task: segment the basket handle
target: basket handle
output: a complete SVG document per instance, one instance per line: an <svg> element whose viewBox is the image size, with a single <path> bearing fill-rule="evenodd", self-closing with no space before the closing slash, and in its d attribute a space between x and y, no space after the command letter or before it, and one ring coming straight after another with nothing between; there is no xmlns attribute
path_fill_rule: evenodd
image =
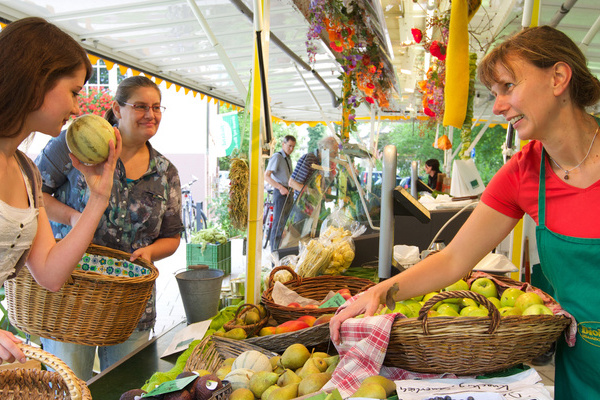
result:
<svg viewBox="0 0 600 400"><path fill-rule="evenodd" d="M294 280L299 284L301 283L302 279L294 270L294 269L287 265L280 265L282 266L275 267L271 272L269 276L268 282L267 289L273 287L274 283L273 282L274 277L277 272L281 270L286 270L292 274L293 280Z"/></svg>
<svg viewBox="0 0 600 400"><path fill-rule="evenodd" d="M429 335L428 318L428 312L432 306L434 306L439 301L452 298L470 298L485 306L488 310L488 317L491 317L491 321L489 329L484 333L493 334L497 329L500 322L500 314L497 308L484 296L475 292L467 290L456 290L454 291L445 291L438 294L429 299L422 307L420 310L418 319L422 321L423 330L426 335Z"/></svg>
<svg viewBox="0 0 600 400"><path fill-rule="evenodd" d="M237 319L241 311L242 314L247 310L251 309L253 307L256 309L260 317L260 309L254 304L250 303L246 303L241 305L237 308L235 315L234 320Z"/></svg>
<svg viewBox="0 0 600 400"><path fill-rule="evenodd" d="M41 349L25 344L19 344L18 346L25 355L30 358L39 361L55 370L63 379L67 386L72 400L83 400L83 395L80 381L69 367L61 360L55 356Z"/></svg>

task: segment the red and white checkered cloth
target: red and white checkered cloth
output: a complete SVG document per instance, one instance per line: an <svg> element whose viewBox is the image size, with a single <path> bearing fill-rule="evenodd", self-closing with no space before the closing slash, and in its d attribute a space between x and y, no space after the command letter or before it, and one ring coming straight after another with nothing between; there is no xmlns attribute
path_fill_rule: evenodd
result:
<svg viewBox="0 0 600 400"><path fill-rule="evenodd" d="M344 321L341 327L341 334L342 342L336 348L340 356L340 361L330 380L322 389L334 388L338 389L343 398L347 398L357 390L363 380L372 375L382 375L392 380L415 379L429 379L446 377L451 378L457 378L452 374L424 374L412 372L398 368L384 367L382 366L388 347L392 324L396 318L406 318L401 314L395 313L363 318L354 318ZM337 312L353 302L359 296L355 296L339 308Z"/></svg>
<svg viewBox="0 0 600 400"><path fill-rule="evenodd" d="M388 347L392 324L396 318L406 318L403 314L395 313L363 318L351 318L342 323L340 335L342 342L336 348L340 356L340 361L330 380L322 389L338 389L343 398L347 398L357 390L363 380L372 375L381 375L393 380L418 379L458 378L453 374L428 374L412 372L399 368L386 367L382 366ZM492 275L474 271L470 281L482 276L488 277L496 282L498 286L506 287L505 283L495 279ZM572 323L566 338L569 345L574 344L574 336L572 330L576 324ZM524 291L535 291L544 297L542 292L533 288L526 282L519 288ZM357 299L362 293L355 296L338 308L336 314ZM574 321L573 317L558 306L553 312L566 315Z"/></svg>

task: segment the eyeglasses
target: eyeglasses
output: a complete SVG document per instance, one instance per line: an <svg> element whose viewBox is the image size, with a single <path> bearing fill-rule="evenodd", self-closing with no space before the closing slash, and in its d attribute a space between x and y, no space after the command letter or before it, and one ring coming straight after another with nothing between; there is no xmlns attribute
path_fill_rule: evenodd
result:
<svg viewBox="0 0 600 400"><path fill-rule="evenodd" d="M149 106L141 104L122 103L125 105L128 105L132 107L135 111L146 114L151 108L153 112L155 114L161 114L166 110L166 106Z"/></svg>

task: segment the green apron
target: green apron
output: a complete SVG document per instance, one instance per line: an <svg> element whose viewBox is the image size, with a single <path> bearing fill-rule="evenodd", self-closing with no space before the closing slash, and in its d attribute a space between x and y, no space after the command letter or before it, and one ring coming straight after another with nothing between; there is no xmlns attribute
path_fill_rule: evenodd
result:
<svg viewBox="0 0 600 400"><path fill-rule="evenodd" d="M558 234L548 229L545 224L545 164L546 154L543 150L541 160L538 204L539 210L538 214L539 222L536 231L538 251L543 271L554 289L554 297L564 309L574 316L578 325L575 347L568 347L562 334L557 343L555 375L555 400L576 399L600 399L600 292L597 287L600 280L600 238L580 238ZM596 212L597 204L590 204L590 210L568 210L568 212Z"/></svg>

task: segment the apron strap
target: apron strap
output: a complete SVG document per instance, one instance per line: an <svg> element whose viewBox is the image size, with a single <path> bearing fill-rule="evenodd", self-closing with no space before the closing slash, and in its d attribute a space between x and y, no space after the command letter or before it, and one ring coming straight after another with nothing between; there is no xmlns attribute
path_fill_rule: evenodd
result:
<svg viewBox="0 0 600 400"><path fill-rule="evenodd" d="M545 187L545 167L546 153L544 148L542 148L541 159L539 183L538 200L538 226L545 226L545 192L546 194Z"/></svg>

